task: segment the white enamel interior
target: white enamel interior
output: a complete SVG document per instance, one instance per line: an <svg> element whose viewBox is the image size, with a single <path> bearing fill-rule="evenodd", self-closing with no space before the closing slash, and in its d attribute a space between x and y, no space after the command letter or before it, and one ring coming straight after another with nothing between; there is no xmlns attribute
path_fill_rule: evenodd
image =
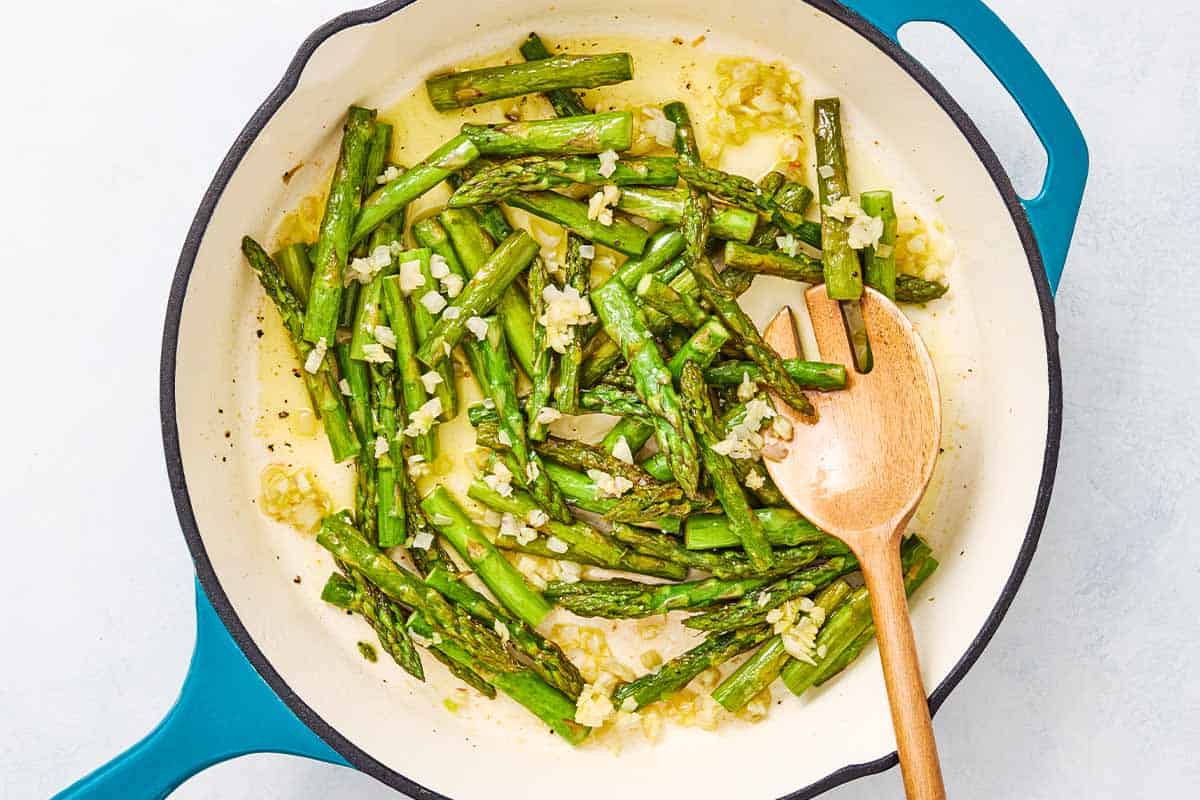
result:
<svg viewBox="0 0 1200 800"><path fill-rule="evenodd" d="M618 754L605 747L571 749L502 699L472 714L451 715L442 705L442 678L420 687L388 664L367 665L353 647L366 630L316 597L332 564L316 544L264 519L253 504L266 454L255 432L257 405L254 329L260 294L238 252L243 232L265 236L283 212L314 187L298 180L285 189L279 176L302 158L331 159L345 108L351 103L388 106L439 67L505 47L535 28L548 36L595 32L690 38L707 32L709 48L792 60L807 76L841 94L851 132L875 131L891 168L919 180L922 190L947 196L939 209L960 251L948 299L914 315L934 354L943 386L946 449L931 495L913 526L929 538L943 566L911 604L927 686L941 682L978 634L1013 567L1034 507L1047 435L1047 365L1039 303L1017 231L990 177L954 123L915 81L858 34L816 9L792 0L746 0L735 5L707 0L591 3L586 0L560 0L553 9L529 0L491 4L422 0L384 20L338 33L318 48L296 89L250 148L216 207L195 262L183 310L176 380L179 428L186 479L202 540L223 588L261 652L305 703L354 744L400 774L451 798L544 797L569 792L582 800L621 797L770 798L782 796L847 765L873 760L894 749L883 686L873 651L825 690L795 699L777 684L770 718L759 725L734 724L715 733L672 728L657 745L631 743ZM760 280L746 301L761 321L787 300L801 305L801 286ZM729 763L754 764L754 769L725 770Z"/></svg>

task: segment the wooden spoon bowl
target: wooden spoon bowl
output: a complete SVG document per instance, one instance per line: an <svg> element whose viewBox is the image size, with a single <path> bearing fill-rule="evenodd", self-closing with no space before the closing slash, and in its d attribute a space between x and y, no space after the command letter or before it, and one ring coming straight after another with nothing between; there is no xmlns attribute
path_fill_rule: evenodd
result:
<svg viewBox="0 0 1200 800"><path fill-rule="evenodd" d="M775 407L793 422L791 441L773 440L773 452L787 454L765 462L772 479L794 508L822 529L844 541L858 557L870 594L907 797L932 800L945 797L925 691L920 673L903 584L898 548L906 526L929 483L938 454L941 426L938 381L927 350L912 325L895 304L874 290L866 289L861 300L862 317L874 357L874 367L866 375L850 370L846 390L810 395L820 419L811 425L776 397ZM823 286L814 286L805 295L821 359L853 365L854 359L839 302L829 299ZM767 327L763 337L785 359L799 356L799 347L791 308L784 308Z"/></svg>

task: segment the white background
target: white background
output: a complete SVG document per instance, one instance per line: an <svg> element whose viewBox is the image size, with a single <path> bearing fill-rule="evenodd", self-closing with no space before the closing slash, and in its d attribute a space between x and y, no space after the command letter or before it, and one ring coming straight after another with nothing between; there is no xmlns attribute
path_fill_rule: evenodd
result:
<svg viewBox="0 0 1200 800"><path fill-rule="evenodd" d="M348 6L346 0L210 0L201 4L111 0L104 3L8 3L0 69L4 113L0 322L6 356L0 415L6 421L0 477L4 573L0 589L0 797L45 798L136 740L157 722L177 692L193 642L192 569L173 511L161 455L157 400L159 341L166 294L185 231L214 170L240 128L272 88L304 35ZM1200 400L1196 302L1200 299L1200 210L1196 182L1200 142L1200 13L1191 1L994 0L994 6L1046 68L1074 109L1092 147L1092 177L1058 304L1066 400L1063 449L1055 493L1038 556L996 639L935 720L949 789L957 798L1183 797L1200 785L1200 693L1196 680L1200 602L1200 485L1196 447ZM256 756L217 766L186 783L178 798L383 798L397 796L368 777L344 769L278 756ZM979 69L934 45L929 62L983 127L1022 187L1037 187L1041 158L1008 105ZM839 800L900 796L897 771L833 790ZM911 36L928 53L933 36Z"/></svg>

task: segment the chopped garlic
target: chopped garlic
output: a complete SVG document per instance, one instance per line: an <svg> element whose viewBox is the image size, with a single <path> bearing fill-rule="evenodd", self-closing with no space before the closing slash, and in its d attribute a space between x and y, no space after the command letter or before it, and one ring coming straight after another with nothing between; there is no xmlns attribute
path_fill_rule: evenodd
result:
<svg viewBox="0 0 1200 800"><path fill-rule="evenodd" d="M556 536L550 536L547 541L547 549L558 554L564 554L568 552L569 546L567 543Z"/></svg>
<svg viewBox="0 0 1200 800"><path fill-rule="evenodd" d="M877 245L884 231L883 219L868 215L864 213L854 217L847 231L848 242L852 249L861 249ZM911 239L909 243L911 249Z"/></svg>
<svg viewBox="0 0 1200 800"><path fill-rule="evenodd" d="M782 461L786 458L789 451L788 447L780 442L774 441L768 443L762 447L761 452L762 456L769 460L777 462Z"/></svg>
<svg viewBox="0 0 1200 800"><path fill-rule="evenodd" d="M345 396L352 396L352 389L347 379L343 378L340 379L338 384L340 392Z"/></svg>
<svg viewBox="0 0 1200 800"><path fill-rule="evenodd" d="M627 696L623 701L620 707L620 711L627 713L631 713L637 710L638 704L636 697L632 696Z"/></svg>
<svg viewBox="0 0 1200 800"><path fill-rule="evenodd" d="M501 620L497 618L494 621L493 628L503 643L507 643L510 639L510 632L508 626Z"/></svg>
<svg viewBox="0 0 1200 800"><path fill-rule="evenodd" d="M630 446L624 435L618 437L617 441L614 445L612 451L612 455L616 458L628 464L633 464L634 460Z"/></svg>
<svg viewBox="0 0 1200 800"><path fill-rule="evenodd" d="M616 711L611 700L611 695L617 684L617 678L609 673L603 671L594 683L585 685L576 704L575 721L579 724L591 727L599 727L613 717Z"/></svg>
<svg viewBox="0 0 1200 800"><path fill-rule="evenodd" d="M590 244L580 245L578 252L580 257L586 260L591 260L595 259L596 252L595 250L595 246Z"/></svg>
<svg viewBox="0 0 1200 800"><path fill-rule="evenodd" d="M393 165L389 165L383 173L376 177L376 184L383 185L395 180L403 174L404 170L401 169Z"/></svg>
<svg viewBox="0 0 1200 800"><path fill-rule="evenodd" d="M527 462L525 469L526 479L531 483L537 481L540 476L540 471L539 462L535 459Z"/></svg>
<svg viewBox="0 0 1200 800"><path fill-rule="evenodd" d="M566 583L577 583L581 580L582 574L582 566L574 562L563 560L556 560L556 570L560 580Z"/></svg>
<svg viewBox="0 0 1200 800"><path fill-rule="evenodd" d="M535 417L535 422L540 425L548 425L560 419L563 415L556 409L548 406L544 406L537 410Z"/></svg>
<svg viewBox="0 0 1200 800"><path fill-rule="evenodd" d="M420 263L416 260L411 259L403 262L399 265L399 283L401 290L406 296L411 294L417 289L425 285L425 279L420 268Z"/></svg>
<svg viewBox="0 0 1200 800"><path fill-rule="evenodd" d="M439 527L445 527L450 525L454 522L453 518L445 514L435 513L430 517L430 521Z"/></svg>
<svg viewBox="0 0 1200 800"><path fill-rule="evenodd" d="M745 484L747 488L754 490L762 489L765 484L764 476L756 469L756 471L750 472L745 479Z"/></svg>
<svg viewBox="0 0 1200 800"><path fill-rule="evenodd" d="M846 195L838 198L822 208L823 213L828 216L840 221L845 221L849 218L853 218L862 212L861 208L850 196Z"/></svg>
<svg viewBox="0 0 1200 800"><path fill-rule="evenodd" d="M311 374L315 374L320 368L327 352L328 344L325 337L320 337L317 343L309 353L304 364L304 369Z"/></svg>
<svg viewBox="0 0 1200 800"><path fill-rule="evenodd" d="M430 314L439 314L447 305L446 299L441 295L435 291L430 290L420 298L421 304L428 310Z"/></svg>
<svg viewBox="0 0 1200 800"><path fill-rule="evenodd" d="M488 336L488 322L484 318L477 316L472 316L467 320L466 325L467 329L475 336L477 340L482 341Z"/></svg>
<svg viewBox="0 0 1200 800"><path fill-rule="evenodd" d="M602 497L611 498L619 498L633 488L633 482L622 476L614 476L606 472L595 469L587 469L587 475L595 484L597 493Z"/></svg>
<svg viewBox="0 0 1200 800"><path fill-rule="evenodd" d="M549 515L542 509L535 508L530 511L526 518L526 522L531 526L535 528L540 528L546 525L549 520Z"/></svg>
<svg viewBox="0 0 1200 800"><path fill-rule="evenodd" d="M443 318L450 320L456 319L460 317L462 313L461 307L452 305L447 307L442 314Z"/></svg>
<svg viewBox="0 0 1200 800"><path fill-rule="evenodd" d="M407 465L410 476L415 480L430 473L430 467L425 461L425 456L418 454L412 454L407 459Z"/></svg>
<svg viewBox="0 0 1200 800"><path fill-rule="evenodd" d="M452 273L441 279L441 284L448 297L455 298L460 294L464 286L464 279L459 275Z"/></svg>
<svg viewBox="0 0 1200 800"><path fill-rule="evenodd" d="M605 226L611 226L613 223L613 211L605 205L604 195L602 191L598 191L589 198L587 216L589 220L596 221Z"/></svg>
<svg viewBox="0 0 1200 800"><path fill-rule="evenodd" d="M382 344L376 342L364 344L362 348L365 360L372 363L392 363L392 357L387 353Z"/></svg>
<svg viewBox="0 0 1200 800"><path fill-rule="evenodd" d="M451 274L448 263L444 257L436 253L432 253L430 259L430 273L433 278L440 280L445 278Z"/></svg>
<svg viewBox="0 0 1200 800"><path fill-rule="evenodd" d="M835 175L836 171L833 166L826 164L819 166L817 172L820 177L826 179L833 177Z"/></svg>
<svg viewBox="0 0 1200 800"><path fill-rule="evenodd" d="M392 328L388 326L378 325L373 328L373 334L377 342L384 347L395 350L397 344L397 338Z"/></svg>
<svg viewBox="0 0 1200 800"><path fill-rule="evenodd" d="M542 297L545 302L545 311L537 321L546 328L546 346L561 354L565 353L573 341L572 326L588 324L596 320L589 299L580 295L579 291L573 286L568 286L563 289L548 284L543 291Z"/></svg>
<svg viewBox="0 0 1200 800"><path fill-rule="evenodd" d="M389 452L389 444L387 439L382 436L378 436L375 441L374 446L374 454L377 459Z"/></svg>
<svg viewBox="0 0 1200 800"><path fill-rule="evenodd" d="M616 170L619 157L615 150L610 149L602 152L598 155L600 166L597 173L606 178L610 178Z"/></svg>
<svg viewBox="0 0 1200 800"><path fill-rule="evenodd" d="M415 412L410 415L410 423L404 430L405 435L411 437L419 436L429 432L437 418L443 411L441 402L439 398L435 397L427 401Z"/></svg>
<svg viewBox="0 0 1200 800"><path fill-rule="evenodd" d="M784 441L791 441L794 433L793 427L791 421L781 415L774 418L771 425L772 431L778 438Z"/></svg>
<svg viewBox="0 0 1200 800"><path fill-rule="evenodd" d="M775 240L777 248L791 257L796 257L799 251L799 243L796 237L790 233L782 236L777 236Z"/></svg>
<svg viewBox="0 0 1200 800"><path fill-rule="evenodd" d="M419 376L427 394L432 394L438 385L442 384L444 381L441 375L435 371L431 370Z"/></svg>
<svg viewBox="0 0 1200 800"><path fill-rule="evenodd" d="M497 434L497 439L502 446L511 447L513 443L507 431L503 430L499 430Z"/></svg>
<svg viewBox="0 0 1200 800"><path fill-rule="evenodd" d="M535 540L538 534L535 529L520 523L515 516L510 513L506 513L502 515L499 528L499 535L515 539L521 545L526 545Z"/></svg>
<svg viewBox="0 0 1200 800"><path fill-rule="evenodd" d="M418 534L413 537L411 544L413 548L424 550L429 550L434 542L434 536L430 533L426 531Z"/></svg>
<svg viewBox="0 0 1200 800"><path fill-rule="evenodd" d="M743 372L742 380L737 389L737 396L739 401L746 402L754 399L758 389L757 384L749 378L749 372Z"/></svg>
<svg viewBox="0 0 1200 800"><path fill-rule="evenodd" d="M508 497L512 496L513 490L511 482L513 476L511 472L503 462L497 460L493 465L491 473L484 475L483 479L486 485L494 491L504 497Z"/></svg>

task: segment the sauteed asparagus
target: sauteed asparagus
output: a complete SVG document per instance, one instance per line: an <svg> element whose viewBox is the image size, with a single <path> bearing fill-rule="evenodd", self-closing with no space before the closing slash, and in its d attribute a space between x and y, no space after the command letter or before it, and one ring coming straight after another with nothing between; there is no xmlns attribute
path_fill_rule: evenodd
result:
<svg viewBox="0 0 1200 800"><path fill-rule="evenodd" d="M533 33L519 48L525 62L435 75L426 82L428 100L440 112L541 93L556 116L486 124L472 122L410 169L392 161L393 130L372 108L350 108L315 241L283 242L273 257L249 235L241 241L244 258L280 316L334 461L351 463L356 473L354 508L325 516L316 539L337 564L320 596L367 621L385 653L416 680L425 680L424 650L482 696L513 698L573 746L610 718L668 700L701 674L749 652L739 668L705 689L730 712L742 709L778 679L797 695L828 680L852 663L873 637L869 599L847 547L789 508L762 464L788 446L792 428L770 397L780 397L809 424L821 424L809 393L841 391L853 382L853 366L777 356L738 301L758 274L826 287L831 297L853 302L867 285L902 303L928 303L948 293L946 284L902 271L896 258L899 202L888 188L851 195L839 99L813 102L816 193L792 164L747 177L706 165L702 139L685 104L668 98L650 114L660 127L646 152L643 109L612 107L601 88L633 79L630 54L556 55ZM545 623L556 606L577 616L629 621L675 612L704 640L641 676L609 681L584 674ZM440 423L474 426L477 470L464 493L454 493L431 467L442 450ZM907 588L914 591L938 566L926 542L912 535L901 547ZM615 416L604 438L581 441L570 432L579 417L594 414ZM560 565L553 581L521 568L529 557ZM539 236L546 224L557 226L562 247L550 250ZM449 199L430 212L427 195L445 182Z"/></svg>

